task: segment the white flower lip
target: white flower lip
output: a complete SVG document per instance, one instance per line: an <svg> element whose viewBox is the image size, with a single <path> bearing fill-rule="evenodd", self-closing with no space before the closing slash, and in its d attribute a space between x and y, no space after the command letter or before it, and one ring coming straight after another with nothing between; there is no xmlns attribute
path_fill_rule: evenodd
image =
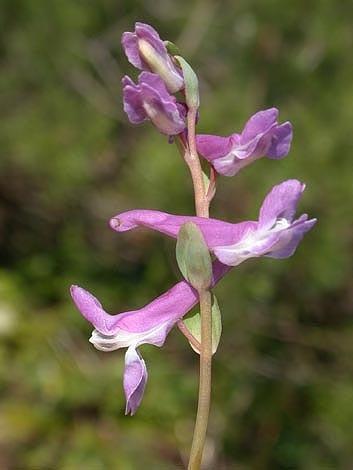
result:
<svg viewBox="0 0 353 470"><path fill-rule="evenodd" d="M120 329L115 335L109 335L103 334L96 329L94 329L89 340L95 347L96 349L107 352L113 351L122 348L133 346L137 347L138 346L145 343L151 344L157 346L163 346L167 334L175 322L166 321L166 322L157 325L149 330L141 332L130 332Z"/></svg>

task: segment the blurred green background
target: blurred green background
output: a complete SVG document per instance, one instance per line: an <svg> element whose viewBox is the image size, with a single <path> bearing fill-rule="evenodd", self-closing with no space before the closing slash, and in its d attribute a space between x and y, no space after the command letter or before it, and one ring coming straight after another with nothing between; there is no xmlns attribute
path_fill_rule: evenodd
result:
<svg viewBox="0 0 353 470"><path fill-rule="evenodd" d="M110 230L106 220L120 211L135 208L150 208L179 213L193 213L192 192L189 175L174 146L148 124L138 128L131 126L122 111L120 80L123 74L137 75L120 50L120 35L138 20L154 24L163 38L175 41L200 75L202 98L199 132L226 135L240 129L248 117L259 109L278 106L281 121L292 120L295 140L289 157L279 162L262 159L235 178L221 178L211 215L233 221L255 218L262 199L272 185L293 176L308 184L299 210L319 219L317 226L305 238L294 257L286 260L259 259L242 264L215 289L222 307L224 332L214 363L213 402L206 456L207 469L353 469L353 404L352 239L353 75L353 3L349 0L244 1L138 0L1 0L1 36L0 217L0 469L182 469L190 443L197 396L197 358L178 331L172 331L164 348L141 347L150 375L143 404L135 417L124 417L122 378L124 350L108 354L96 351L87 341L92 330L70 302L68 287L74 282L93 291L111 313L140 307L180 279L174 257L174 243L153 232L139 231L119 235Z"/></svg>

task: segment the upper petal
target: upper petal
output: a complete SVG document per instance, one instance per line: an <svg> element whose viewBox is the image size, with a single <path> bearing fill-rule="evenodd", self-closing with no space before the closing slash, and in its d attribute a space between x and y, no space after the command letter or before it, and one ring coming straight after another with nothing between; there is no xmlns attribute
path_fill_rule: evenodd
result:
<svg viewBox="0 0 353 470"><path fill-rule="evenodd" d="M135 25L135 32L124 32L122 36L121 43L124 51L130 63L137 68L141 70L150 70L148 66L141 56L138 45L138 40L143 39L149 42L158 53L166 57L167 53L166 48L163 42L160 38L156 30L152 26L142 23L137 22Z"/></svg>
<svg viewBox="0 0 353 470"><path fill-rule="evenodd" d="M223 157L229 153L231 149L232 145L232 141L231 136L225 137L212 135L201 134L196 136L196 140L197 148L198 152L207 160L212 162L214 160Z"/></svg>
<svg viewBox="0 0 353 470"><path fill-rule="evenodd" d="M149 42L160 55L167 57L167 52L166 47L164 43L161 39L157 31L150 25L136 21L135 26L135 32L138 38L139 39L143 39Z"/></svg>
<svg viewBox="0 0 353 470"><path fill-rule="evenodd" d="M278 185L274 186L267 196L265 198L260 210L259 217L259 229L267 229L272 227L278 218L286 218L290 223L293 219L296 211L296 207L301 195L305 188L304 184L297 180L293 179L282 182Z"/></svg>
<svg viewBox="0 0 353 470"><path fill-rule="evenodd" d="M133 229L139 226L143 226L158 231L174 238L177 238L181 226L187 222L193 222L199 227L204 237L207 244L210 249L218 245L235 243L241 239L249 228L249 224L253 224L255 222L230 223L215 219L192 216L184 216L174 215L160 211L146 210L133 210L118 214L110 220L110 225L116 232L122 232Z"/></svg>
<svg viewBox="0 0 353 470"><path fill-rule="evenodd" d="M130 346L127 350L125 356L125 366L123 384L126 400L126 405L125 414L134 415L142 400L148 377L148 375L145 362L136 350L134 346Z"/></svg>
<svg viewBox="0 0 353 470"><path fill-rule="evenodd" d="M129 62L134 66L139 69L144 69L145 65L141 58L139 53L137 41L138 39L135 33L129 32L124 32L121 41L122 47L127 57Z"/></svg>
<svg viewBox="0 0 353 470"><path fill-rule="evenodd" d="M243 160L253 158L251 159L259 158L266 155L270 147L273 134L277 123L278 111L275 107L270 109L258 112L249 119L242 132L239 140L233 148L233 152L237 158Z"/></svg>
<svg viewBox="0 0 353 470"><path fill-rule="evenodd" d="M107 313L106 313L98 299L90 293L84 289L76 285L72 285L70 289L70 293L73 300L77 308L84 317L98 330L105 334L109 335L112 325L112 321L113 317Z"/></svg>
<svg viewBox="0 0 353 470"><path fill-rule="evenodd" d="M165 44L160 38L157 32L151 26L141 23L136 23L135 29L137 37L137 46L140 57L145 70L148 70L158 74L164 81L169 91L173 94L183 88L184 82L181 71L173 62L167 51Z"/></svg>
<svg viewBox="0 0 353 470"><path fill-rule="evenodd" d="M255 138L258 134L262 134L268 131L277 121L278 116L279 112L277 108L271 108L258 112L251 117L247 122L241 134L241 142L244 143L249 141Z"/></svg>

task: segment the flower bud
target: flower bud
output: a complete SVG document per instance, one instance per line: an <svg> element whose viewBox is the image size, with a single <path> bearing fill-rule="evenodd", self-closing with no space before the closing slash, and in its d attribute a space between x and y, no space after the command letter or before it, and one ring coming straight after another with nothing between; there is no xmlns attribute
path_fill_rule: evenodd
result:
<svg viewBox="0 0 353 470"><path fill-rule="evenodd" d="M140 54L142 58L146 63L149 67L151 71L157 74L161 77L170 93L175 93L183 87L183 80L180 75L176 71L174 66L170 58L161 56L153 47L150 43L143 39L138 39L138 49Z"/></svg>
<svg viewBox="0 0 353 470"><path fill-rule="evenodd" d="M165 43L161 39L156 31L149 25L141 23L135 23L135 32L125 32L122 37L122 45L125 52L130 63L141 70L157 73L161 77L170 93L174 93L180 90L184 87L184 81L181 71L174 63L171 57L168 53Z"/></svg>

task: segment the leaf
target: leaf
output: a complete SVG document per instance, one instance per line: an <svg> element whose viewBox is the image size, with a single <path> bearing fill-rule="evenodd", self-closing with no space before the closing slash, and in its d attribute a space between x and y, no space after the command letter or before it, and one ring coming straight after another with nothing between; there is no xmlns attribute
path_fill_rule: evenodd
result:
<svg viewBox="0 0 353 470"><path fill-rule="evenodd" d="M200 101L199 98L199 92L198 79L196 74L192 68L184 58L178 55L174 57L179 63L182 69L184 78L185 86L185 93L186 103L189 108L198 110Z"/></svg>
<svg viewBox="0 0 353 470"><path fill-rule="evenodd" d="M197 290L206 289L210 286L212 279L212 266L211 257L201 231L193 222L188 222L183 224L179 232L176 245L176 257L179 268L185 279Z"/></svg>
<svg viewBox="0 0 353 470"><path fill-rule="evenodd" d="M212 354L215 354L218 348L222 331L222 325L221 314L219 306L217 299L215 295L213 295L212 314ZM183 320L186 327L199 343L201 343L201 316L198 311L196 314ZM195 348L195 346L190 343L191 346L194 351L199 354L201 352Z"/></svg>

